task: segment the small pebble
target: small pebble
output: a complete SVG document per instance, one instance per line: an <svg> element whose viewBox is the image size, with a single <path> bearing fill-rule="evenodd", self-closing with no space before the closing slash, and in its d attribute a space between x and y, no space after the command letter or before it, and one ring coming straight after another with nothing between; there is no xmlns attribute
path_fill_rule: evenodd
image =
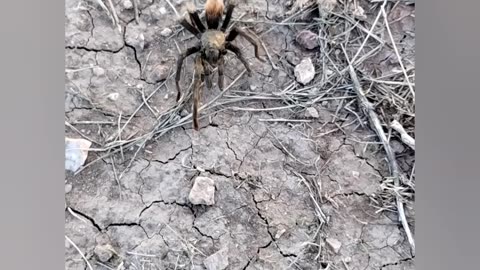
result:
<svg viewBox="0 0 480 270"><path fill-rule="evenodd" d="M71 184L66 184L65 187L65 193L67 194L71 192L72 188L73 188Z"/></svg>
<svg viewBox="0 0 480 270"><path fill-rule="evenodd" d="M255 91L256 88L258 88L254 85L250 85L250 89L251 91Z"/></svg>
<svg viewBox="0 0 480 270"><path fill-rule="evenodd" d="M310 58L305 58L295 67L294 72L297 81L302 84L305 85L312 81L314 79L315 75L315 68Z"/></svg>
<svg viewBox="0 0 480 270"><path fill-rule="evenodd" d="M125 0L122 2L124 9L128 9L126 10L133 8L133 3L129 0Z"/></svg>
<svg viewBox="0 0 480 270"><path fill-rule="evenodd" d="M336 253L338 253L342 245L340 241L334 238L326 238L326 242L331 249Z"/></svg>
<svg viewBox="0 0 480 270"><path fill-rule="evenodd" d="M167 28L163 29L160 33L161 36L166 37L170 36L173 32L170 28Z"/></svg>
<svg viewBox="0 0 480 270"><path fill-rule="evenodd" d="M317 110L314 108L312 107L310 107L306 109L305 116L308 118L319 118L319 114Z"/></svg>
<svg viewBox="0 0 480 270"><path fill-rule="evenodd" d="M197 205L212 205L215 203L214 199L215 189L214 180L210 178L204 177L197 177L194 182L194 184L189 194L189 200L192 204Z"/></svg>
<svg viewBox="0 0 480 270"><path fill-rule="evenodd" d="M108 262L113 256L114 254L112 250L111 249L110 245L106 244L108 245L97 245L94 250L94 252L96 256L99 260L100 261L104 263Z"/></svg>
<svg viewBox="0 0 480 270"><path fill-rule="evenodd" d="M166 8L164 7L160 7L159 10L160 14L165 15L167 12Z"/></svg>
<svg viewBox="0 0 480 270"><path fill-rule="evenodd" d="M119 97L119 93L112 93L108 95L107 98L112 101L116 101Z"/></svg>
<svg viewBox="0 0 480 270"><path fill-rule="evenodd" d="M93 70L93 74L98 77L103 75L105 74L105 70L103 68L99 67L94 67Z"/></svg>

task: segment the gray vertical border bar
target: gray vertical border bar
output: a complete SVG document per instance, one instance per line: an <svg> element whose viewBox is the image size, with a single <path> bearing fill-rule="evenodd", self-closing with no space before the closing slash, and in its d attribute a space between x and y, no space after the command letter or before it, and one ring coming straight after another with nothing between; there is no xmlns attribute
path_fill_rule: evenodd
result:
<svg viewBox="0 0 480 270"><path fill-rule="evenodd" d="M23 1L2 1L0 21L0 94L0 140L1 144L0 163L0 269L64 269L64 263L64 149L64 11L65 3L61 1Z"/></svg>
<svg viewBox="0 0 480 270"><path fill-rule="evenodd" d="M480 98L480 23L479 19L480 1L461 1L433 0L431 1L416 1L416 72L417 106L416 138L417 142L416 207L416 234L418 251L416 255L416 269L480 269L480 213L479 209L480 175L480 132L480 115L478 109Z"/></svg>

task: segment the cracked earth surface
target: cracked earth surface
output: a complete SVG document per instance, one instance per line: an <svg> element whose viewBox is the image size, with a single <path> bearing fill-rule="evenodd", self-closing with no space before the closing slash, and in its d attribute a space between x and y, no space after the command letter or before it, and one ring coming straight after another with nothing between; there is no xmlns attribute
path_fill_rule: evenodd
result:
<svg viewBox="0 0 480 270"><path fill-rule="evenodd" d="M123 269L206 269L204 260L222 249L228 260L228 269L324 269L329 264L335 269L378 269L389 270L414 269L408 242L395 213L378 212L371 199L380 193L381 180L388 175L388 167L383 154L376 145L366 146L358 141L375 135L367 129L346 126L343 131L327 132L338 127L329 122L337 107L333 101L316 105L320 118L309 125L268 122L260 120L292 116L291 111L221 111L201 121L201 130L195 133L189 125L174 129L147 145L117 184L117 174L127 166L120 155L98 161L77 175L67 175L67 183L73 187L66 195L66 205L72 210L65 212L65 232L88 259L94 269L115 269L122 263ZM92 141L101 145L117 132L118 121L123 123L134 114L131 122L122 133L122 139L149 131L155 124L154 113L164 111L175 105L175 87L170 79L148 100L151 110L144 106L136 113L143 100L167 79L170 69L175 65L176 41L182 50L194 41L183 33L170 37L160 36L162 29L170 28L175 35L181 28L175 24L175 14L165 0L140 0L140 24L134 23L132 10L123 8L123 1L113 1L123 26L122 33L115 29L107 15L91 1L66 0L66 87L65 104L66 120ZM293 66L280 56L289 54L299 58L315 54L303 51L293 42L294 34L287 27L278 27L262 38L280 69L272 69L271 64L254 61L252 49L241 40L254 72L253 78L242 78L233 88L269 92L284 89L293 78ZM207 176L215 181L215 206L194 206L189 203L188 195L196 176ZM283 16L284 8L280 1L250 1L238 7L236 14L246 14L244 18L255 18L254 10L271 18ZM310 192L302 179L317 182L321 189L322 200L321 207L329 222L320 227ZM65 269L88 269L87 265L75 248L66 242ZM94 249L103 242L108 242L119 255L106 262L99 262ZM414 156L407 149L396 147L400 165L406 170L412 166ZM231 81L242 71L237 60L232 58L226 66L226 82ZM337 254L324 242L327 237L337 239L341 246ZM185 65L184 82L192 77L192 60L188 59ZM342 122L349 123L357 117L346 112L338 115ZM219 93L214 88L204 92L204 103ZM266 107L261 102L241 105L260 109ZM78 133L66 128L67 136L78 137ZM184 1L171 1L180 11ZM101 156L91 153L87 163ZM413 223L413 209L407 214ZM127 162L133 153L125 153ZM268 26L258 25L257 30ZM111 98L114 92L119 98Z"/></svg>

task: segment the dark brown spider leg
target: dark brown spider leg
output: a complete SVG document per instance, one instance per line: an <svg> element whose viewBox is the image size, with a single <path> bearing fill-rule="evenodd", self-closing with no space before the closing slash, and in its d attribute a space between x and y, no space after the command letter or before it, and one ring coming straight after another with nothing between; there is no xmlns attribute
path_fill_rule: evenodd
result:
<svg viewBox="0 0 480 270"><path fill-rule="evenodd" d="M189 11L188 13L192 22L193 22L199 31L200 33L204 33L206 30L205 26L204 25L200 19L199 15L197 10L191 10L193 11Z"/></svg>
<svg viewBox="0 0 480 270"><path fill-rule="evenodd" d="M241 50L236 46L230 43L226 43L226 49L234 53L242 63L245 67L249 76L251 76L252 72L248 62L243 55Z"/></svg>
<svg viewBox="0 0 480 270"><path fill-rule="evenodd" d="M239 35L243 37L250 43L254 46L255 52L255 57L259 60L263 62L266 60L259 56L259 48L261 45L258 40L256 40L252 37L252 33L249 33L243 29L235 27L234 27L231 32L227 35L226 39L227 43L232 41Z"/></svg>
<svg viewBox="0 0 480 270"><path fill-rule="evenodd" d="M197 131L199 130L198 115L199 104L201 99L201 77L204 73L204 70L201 57L200 55L197 55L195 59L195 69L193 96L193 113L192 111L193 125L194 129Z"/></svg>
<svg viewBox="0 0 480 270"><path fill-rule="evenodd" d="M223 91L224 89L224 58L225 57L221 56L218 62L218 87L220 91Z"/></svg>
<svg viewBox="0 0 480 270"><path fill-rule="evenodd" d="M211 74L211 70L208 63L206 61L202 61L203 66L204 70L204 80L208 89L211 89L212 87Z"/></svg>
<svg viewBox="0 0 480 270"><path fill-rule="evenodd" d="M225 32L229 25L233 12L234 9L236 5L234 2L233 4L231 0L227 7L226 15L222 25L221 30L223 32Z"/></svg>
<svg viewBox="0 0 480 270"><path fill-rule="evenodd" d="M179 23L187 30L195 36L200 39L201 38L201 34L198 29L197 29L193 26L192 26L184 17L180 19Z"/></svg>
<svg viewBox="0 0 480 270"><path fill-rule="evenodd" d="M177 68L175 82L176 82L177 96L176 100L177 102L180 100L181 94L179 83L181 76L181 72L184 59L190 55L200 51L202 45L198 44L196 46L189 48L180 54L177 59Z"/></svg>

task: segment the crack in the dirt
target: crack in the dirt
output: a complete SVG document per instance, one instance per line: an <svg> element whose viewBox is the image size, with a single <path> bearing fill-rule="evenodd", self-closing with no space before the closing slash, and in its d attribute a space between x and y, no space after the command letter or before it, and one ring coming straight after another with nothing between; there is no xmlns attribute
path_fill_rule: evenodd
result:
<svg viewBox="0 0 480 270"><path fill-rule="evenodd" d="M399 265L404 262L412 261L415 258L413 257L409 257L411 258L407 258L401 259L398 261L394 263L383 264L380 268L380 270L381 270L388 266L394 266Z"/></svg>
<svg viewBox="0 0 480 270"><path fill-rule="evenodd" d="M142 65L138 57L136 48L132 45L128 44L126 38L127 26L135 20L133 19L127 23L124 27L123 36L124 46L129 48L133 50L135 60L138 65L139 69L139 79L147 83L148 83L147 81L142 78Z"/></svg>
<svg viewBox="0 0 480 270"><path fill-rule="evenodd" d="M117 50L103 49L90 48L85 46L66 46L65 49L72 50L84 50L88 52L100 52L111 53L113 54L118 53L124 49L125 45L124 43L124 46L123 46Z"/></svg>
<svg viewBox="0 0 480 270"><path fill-rule="evenodd" d="M112 223L108 225L105 227L105 231L112 227L140 227L144 233L148 240L149 239L150 239L147 232L143 226L139 223L131 222L133 223Z"/></svg>
<svg viewBox="0 0 480 270"><path fill-rule="evenodd" d="M228 130L224 130L226 131L227 138L226 143L227 147L234 155L236 160L240 162L241 163L244 161L240 159L239 158L236 152L230 145L230 139L229 135Z"/></svg>
<svg viewBox="0 0 480 270"><path fill-rule="evenodd" d="M271 242L274 243L276 248L281 255L286 258L289 257L295 257L296 259L297 255L295 254L289 254L282 251L280 247L276 241L274 236L271 232L270 229L271 227L268 221L267 217L264 217L261 212L260 208L258 207L258 203L260 203L255 198L253 194L250 195L252 195L252 199L255 204L255 207L257 211L257 215L263 220L267 227L267 231L271 239ZM264 247L264 248L271 244L271 243ZM258 249L257 253L257 255L259 251Z"/></svg>
<svg viewBox="0 0 480 270"><path fill-rule="evenodd" d="M70 209L75 213L85 218L90 221L93 226L100 232L103 232L103 229L96 223L94 219L86 214L85 214L80 211L73 208L69 206Z"/></svg>
<svg viewBox="0 0 480 270"><path fill-rule="evenodd" d="M166 205L175 205L181 207L187 208L191 211L195 218L195 214L193 209L191 205L187 204L180 203L175 201L170 202L162 200L156 200L154 201L153 201L148 205L141 210L138 216L140 218L144 212L150 208L154 205L160 203Z"/></svg>
<svg viewBox="0 0 480 270"><path fill-rule="evenodd" d="M162 161L157 159L153 159L150 161L157 162L163 164L167 164L171 161L175 160L180 154L191 149L192 149L193 146L191 144L189 147L181 149L171 158L170 158L166 161Z"/></svg>

